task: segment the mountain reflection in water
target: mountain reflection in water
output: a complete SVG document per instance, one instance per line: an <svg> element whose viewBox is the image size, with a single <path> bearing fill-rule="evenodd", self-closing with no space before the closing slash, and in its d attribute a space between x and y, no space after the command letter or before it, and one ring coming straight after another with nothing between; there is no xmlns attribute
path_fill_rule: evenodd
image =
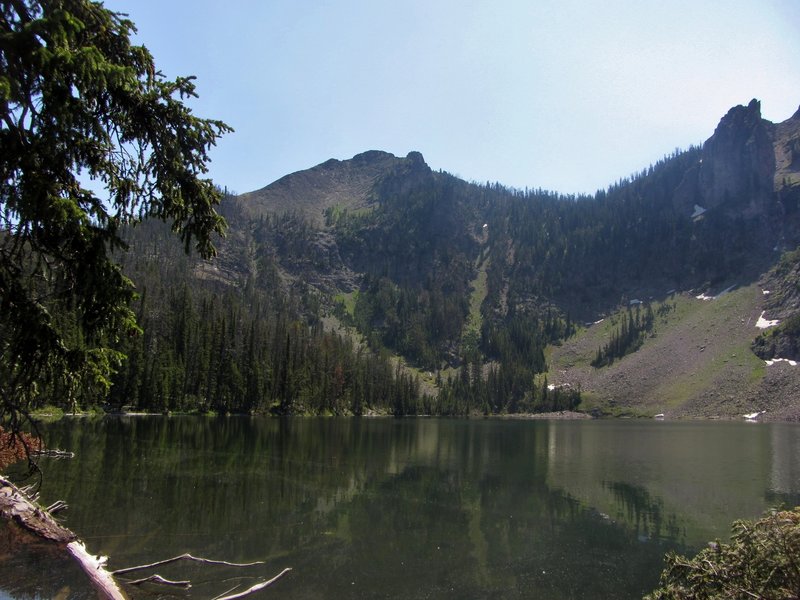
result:
<svg viewBox="0 0 800 600"><path fill-rule="evenodd" d="M166 558L184 552L232 561L266 560L266 565L240 573L183 565L168 574L196 581L188 597L209 598L239 584L244 588L289 566L295 569L271 591L282 598L637 598L656 584L666 550L692 551L715 537L727 538L730 520L758 516L774 498L797 498L796 464L800 456L800 427L779 424L413 419L284 419L147 417L62 421L46 427L48 445L76 452L74 460L41 460L45 473L42 502L64 499L70 506L65 523L87 541L90 551L109 555L112 569ZM71 570L45 584L32 584L41 559L15 556L0 563L0 597L51 597L68 587L73 598L86 586ZM0 547L4 556L8 527L4 526Z"/></svg>

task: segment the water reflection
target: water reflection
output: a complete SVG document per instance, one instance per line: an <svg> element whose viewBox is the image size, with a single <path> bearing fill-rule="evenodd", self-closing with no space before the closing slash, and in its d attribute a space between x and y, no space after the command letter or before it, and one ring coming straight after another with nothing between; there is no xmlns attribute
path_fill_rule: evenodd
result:
<svg viewBox="0 0 800 600"><path fill-rule="evenodd" d="M87 540L91 551L111 555L112 568L147 562L183 552L238 561L267 560L264 569L233 575L243 584L267 577L290 565L296 570L273 592L284 598L508 598L635 598L655 585L666 549L691 549L714 537L726 536L731 519L756 516L766 507L769 493L797 494L796 462L800 455L799 428L710 423L534 422L488 420L114 418L100 421L62 422L48 427L50 445L76 452L76 460L45 462L44 503L63 497L70 505L67 525ZM191 597L212 597L234 584L185 567L178 576L196 579ZM51 585L50 594L81 583L65 576ZM0 587L8 569L0 561Z"/></svg>
<svg viewBox="0 0 800 600"><path fill-rule="evenodd" d="M771 448L772 454L770 477L770 487L767 494L768 501L776 505L781 504L788 507L794 507L800 505L800 438L797 434L796 426L788 424L775 424L770 429Z"/></svg>
<svg viewBox="0 0 800 600"><path fill-rule="evenodd" d="M731 519L757 516L767 507L766 495L770 487L770 474L777 460L790 461L800 458L799 448L784 448L785 454L773 452L772 431L775 427L786 427L786 435L798 440L800 429L795 426L739 423L699 422L603 421L577 424L571 427L560 427L556 422L550 425L556 451L550 457L548 482L552 487L561 489L604 513L633 525L615 489L601 482L621 482L638 487L652 500L658 500L662 516L679 515L677 525L681 530L681 541L691 546L700 546L707 540L727 536ZM797 480L786 485L797 487Z"/></svg>
<svg viewBox="0 0 800 600"><path fill-rule="evenodd" d="M641 541L660 539L676 541L683 537L676 514L665 514L663 501L657 498L653 498L644 487L621 481L615 482L603 482L603 487L612 492L617 508L616 517L632 526L637 537ZM610 518L607 514L603 517Z"/></svg>

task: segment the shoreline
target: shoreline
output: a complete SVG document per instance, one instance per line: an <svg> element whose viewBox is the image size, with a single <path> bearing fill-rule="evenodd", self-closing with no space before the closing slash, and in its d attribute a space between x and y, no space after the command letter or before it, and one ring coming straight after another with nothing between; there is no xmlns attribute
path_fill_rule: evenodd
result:
<svg viewBox="0 0 800 600"><path fill-rule="evenodd" d="M94 411L57 414L43 413L33 415L35 420L41 422L52 422L67 418L79 419L113 417L194 417L215 418L219 417L274 418L355 418L374 419L378 418L469 419L530 420L646 420L675 422L704 421L714 421L762 423L798 423L797 419L777 419L772 415L766 414L754 419L748 419L741 415L694 415L668 416L659 418L655 416L636 414L595 414L577 411L560 411L540 413L485 414L453 415L433 415L427 414L395 416L389 413L370 412L361 415L345 414L340 415L326 414L315 415L311 414L274 415L267 413L248 414L242 413L219 414L213 413L173 412L166 413L137 411L105 413Z"/></svg>

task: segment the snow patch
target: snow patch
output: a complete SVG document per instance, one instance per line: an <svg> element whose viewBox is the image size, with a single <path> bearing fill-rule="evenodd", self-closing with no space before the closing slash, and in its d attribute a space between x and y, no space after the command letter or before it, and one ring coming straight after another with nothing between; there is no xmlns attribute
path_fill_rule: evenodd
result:
<svg viewBox="0 0 800 600"><path fill-rule="evenodd" d="M755 421L758 417L767 412L764 410L755 412L751 413L745 414L743 416L746 420L751 421Z"/></svg>
<svg viewBox="0 0 800 600"><path fill-rule="evenodd" d="M765 295L770 295L771 293L771 291L767 290L762 290L762 294Z"/></svg>
<svg viewBox="0 0 800 600"><path fill-rule="evenodd" d="M572 386L568 383L564 383L562 384L549 384L548 383L547 388L549 391L553 391L561 389L568 389Z"/></svg>
<svg viewBox="0 0 800 600"><path fill-rule="evenodd" d="M723 290L714 296L710 296L704 293L694 297L699 300L708 301L717 299L725 295L737 287L737 284L734 284Z"/></svg>
<svg viewBox="0 0 800 600"><path fill-rule="evenodd" d="M778 363L782 362L786 362L791 366L797 366L798 362L790 359L780 358L774 358L776 359L767 360L765 361L767 366L771 366Z"/></svg>
<svg viewBox="0 0 800 600"><path fill-rule="evenodd" d="M764 312L763 310L755 326L760 329L764 329L776 326L779 324L779 320L775 319L775 320L764 319L765 310Z"/></svg>

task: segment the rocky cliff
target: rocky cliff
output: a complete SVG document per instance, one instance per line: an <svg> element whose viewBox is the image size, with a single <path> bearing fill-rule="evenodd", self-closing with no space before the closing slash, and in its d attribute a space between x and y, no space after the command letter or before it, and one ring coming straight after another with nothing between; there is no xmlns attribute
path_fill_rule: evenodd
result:
<svg viewBox="0 0 800 600"><path fill-rule="evenodd" d="M704 144L701 163L698 172L700 198L705 208L710 209L726 204L754 213L771 212L774 187L775 157L773 142L773 125L761 117L760 102L754 99L746 106L735 106L721 120L714 133Z"/></svg>
<svg viewBox="0 0 800 600"><path fill-rule="evenodd" d="M781 207L783 220L783 234L786 246L790 247L799 243L798 234L800 227L800 108L792 117L774 126L774 144L776 167L774 177L774 187Z"/></svg>
<svg viewBox="0 0 800 600"><path fill-rule="evenodd" d="M763 251L790 249L800 241L800 134L800 110L784 122L776 124L762 118L759 100L753 99L747 106L741 105L731 108L721 120L711 137L704 142L698 162L689 169L675 192L673 203L681 213L695 219L708 217L709 213L722 211L730 217L742 218L757 226L757 235L762 238Z"/></svg>

